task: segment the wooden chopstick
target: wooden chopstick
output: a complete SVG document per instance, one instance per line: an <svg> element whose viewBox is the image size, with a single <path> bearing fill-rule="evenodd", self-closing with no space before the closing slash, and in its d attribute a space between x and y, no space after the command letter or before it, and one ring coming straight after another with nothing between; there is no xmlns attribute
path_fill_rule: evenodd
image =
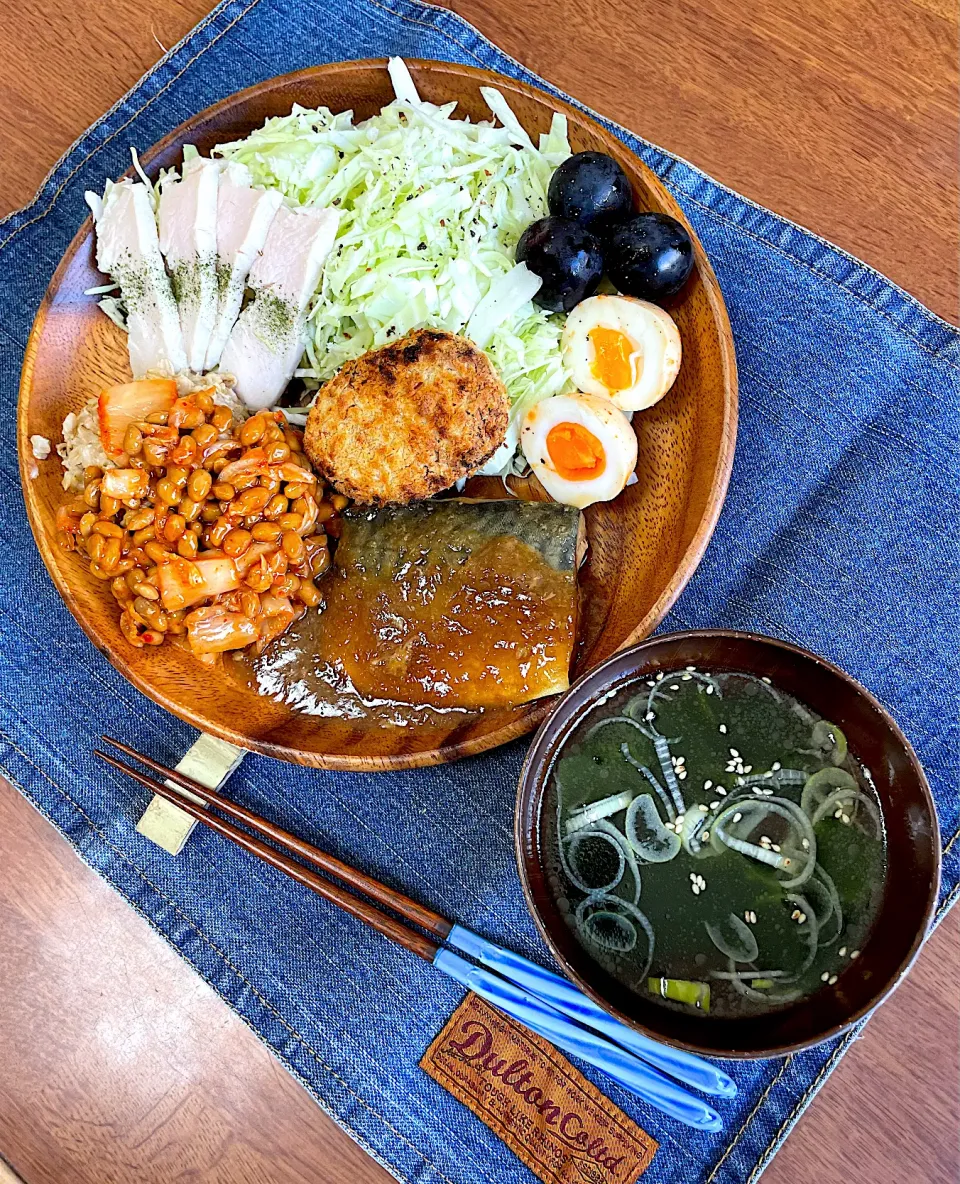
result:
<svg viewBox="0 0 960 1184"><path fill-rule="evenodd" d="M174 789L150 778L100 750L95 749L94 754L157 794L172 802L189 815L271 866L283 872L410 952L432 963L439 947L438 943L323 877L318 875L286 855L179 794ZM172 780L188 782L184 787L198 796L211 794L209 790L174 772L151 762L151 767L157 767ZM340 865L359 881L369 879L363 874ZM317 855L336 863L340 862L317 851ZM391 890L380 884L381 893L391 894ZM147 759L130 751L139 761ZM271 826L262 820L256 819L263 826ZM223 799L210 803L219 806ZM236 812L243 808L232 807ZM399 894L392 894L405 901ZM279 834L287 834L277 828Z"/></svg>
<svg viewBox="0 0 960 1184"><path fill-rule="evenodd" d="M400 915L408 921L432 934L441 941L445 940L453 925L451 921L425 906L306 842L300 838L226 798L177 770L170 769L116 739L103 735L102 740L239 822L269 839L274 843ZM166 797L182 807L184 798L168 790ZM124 771L129 771L127 765L119 764Z"/></svg>

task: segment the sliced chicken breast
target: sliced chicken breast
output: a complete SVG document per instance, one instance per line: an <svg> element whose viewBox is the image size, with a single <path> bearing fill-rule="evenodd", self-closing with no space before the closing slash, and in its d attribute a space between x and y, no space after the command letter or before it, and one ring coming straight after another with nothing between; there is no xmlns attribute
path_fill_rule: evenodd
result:
<svg viewBox="0 0 960 1184"><path fill-rule="evenodd" d="M174 372L186 369L187 361L179 313L160 249L156 220L147 187L142 183L126 179L118 183L107 182L103 197L89 191L85 196L93 214L97 235L97 266L119 284L127 312L128 348L133 376L140 379L148 370L169 368Z"/></svg>
<svg viewBox="0 0 960 1184"><path fill-rule="evenodd" d="M248 283L254 294L231 331L220 360L220 371L235 375L237 392L249 408L262 408L275 404L293 375L304 349L306 306L317 287L325 260L334 242L338 221L337 211L280 206L272 223L262 252L250 270Z"/></svg>
<svg viewBox="0 0 960 1184"><path fill-rule="evenodd" d="M218 311L217 256L219 163L197 156L184 161L181 179L161 182L158 210L159 239L160 249L166 261L179 311L188 367L198 373L204 370L206 355Z"/></svg>
<svg viewBox="0 0 960 1184"><path fill-rule="evenodd" d="M250 173L246 166L236 162L230 162L221 166L217 205L217 273L219 284L218 310L205 357L205 369L212 369L218 365L226 342L240 312L247 278L253 263L264 247L269 230L283 197L277 190L252 189Z"/></svg>

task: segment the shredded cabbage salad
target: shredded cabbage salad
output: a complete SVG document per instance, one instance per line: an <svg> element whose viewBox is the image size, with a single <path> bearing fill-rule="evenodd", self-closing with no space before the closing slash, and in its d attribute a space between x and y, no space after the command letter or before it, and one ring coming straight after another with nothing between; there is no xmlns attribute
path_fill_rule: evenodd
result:
<svg viewBox="0 0 960 1184"><path fill-rule="evenodd" d="M242 162L251 170L254 184L279 189L290 203L340 209L339 236L309 310L306 364L297 376L319 383L331 378L342 364L421 326L465 333L488 353L512 400L507 441L482 471L503 474L513 469L522 415L537 401L573 388L559 351L563 314L550 314L531 303L540 280L513 258L517 242L529 223L547 214L547 190L554 168L570 155L565 117L555 113L550 131L535 146L499 91L482 87L482 96L502 126L453 118L456 103L439 106L420 100L404 62L393 58L389 68L398 98L376 116L355 125L352 112L333 114L326 108L310 110L295 105L289 116L272 118L243 140L217 146L213 154Z"/></svg>

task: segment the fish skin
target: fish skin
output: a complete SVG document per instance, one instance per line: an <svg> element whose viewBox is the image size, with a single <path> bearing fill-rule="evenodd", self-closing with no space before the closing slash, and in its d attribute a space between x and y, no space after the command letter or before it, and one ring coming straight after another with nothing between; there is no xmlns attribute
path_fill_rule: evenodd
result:
<svg viewBox="0 0 960 1184"><path fill-rule="evenodd" d="M476 541L505 535L519 538L534 550L558 572L576 571L579 564L578 545L582 513L575 508L552 502L526 502L515 499L484 500L465 498L451 498L374 509L354 507L343 515L343 531L337 553L337 566L355 554L361 555L367 570L374 574L398 570L403 561L401 538L421 538L428 524L445 538L445 549L453 555L467 533Z"/></svg>

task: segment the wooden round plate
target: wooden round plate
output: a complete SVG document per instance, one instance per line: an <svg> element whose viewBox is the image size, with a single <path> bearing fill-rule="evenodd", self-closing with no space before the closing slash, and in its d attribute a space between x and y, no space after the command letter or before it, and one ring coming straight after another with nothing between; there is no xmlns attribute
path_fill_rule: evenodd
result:
<svg viewBox="0 0 960 1184"><path fill-rule="evenodd" d="M543 720L555 700L447 719L392 729L297 714L224 678L215 679L185 651L175 646L135 650L121 636L115 599L76 556L59 548L54 515L64 496L56 457L37 463L29 439L36 434L60 442L63 419L106 385L130 379L124 336L83 292L103 280L95 265L93 224L89 218L77 233L54 276L38 312L26 350L18 410L18 451L27 512L43 559L66 604L95 645L144 694L197 728L241 746L304 765L362 771L428 765L487 750L530 731ZM728 318L714 273L691 229L696 251L696 271L671 310L680 330L684 360L674 388L657 406L634 417L639 441L638 482L614 500L588 509L589 559L582 572L584 608L575 674L581 674L618 650L645 637L659 623L693 573L712 534L725 494L734 452L737 410L736 366ZM227 98L179 127L142 158L150 175L179 162L183 144L193 143L205 154L217 143L242 138L270 116L288 114L294 102L309 108L352 109L359 120L375 114L394 98L384 59L331 64L272 79ZM566 114L572 150L600 150L616 157L633 182L640 208L668 213L686 223L677 204L652 172L591 118L525 83L466 66L430 61L408 62L422 97L437 104L455 100L470 119L490 118L478 88L496 85L532 136L547 130L554 110Z"/></svg>

